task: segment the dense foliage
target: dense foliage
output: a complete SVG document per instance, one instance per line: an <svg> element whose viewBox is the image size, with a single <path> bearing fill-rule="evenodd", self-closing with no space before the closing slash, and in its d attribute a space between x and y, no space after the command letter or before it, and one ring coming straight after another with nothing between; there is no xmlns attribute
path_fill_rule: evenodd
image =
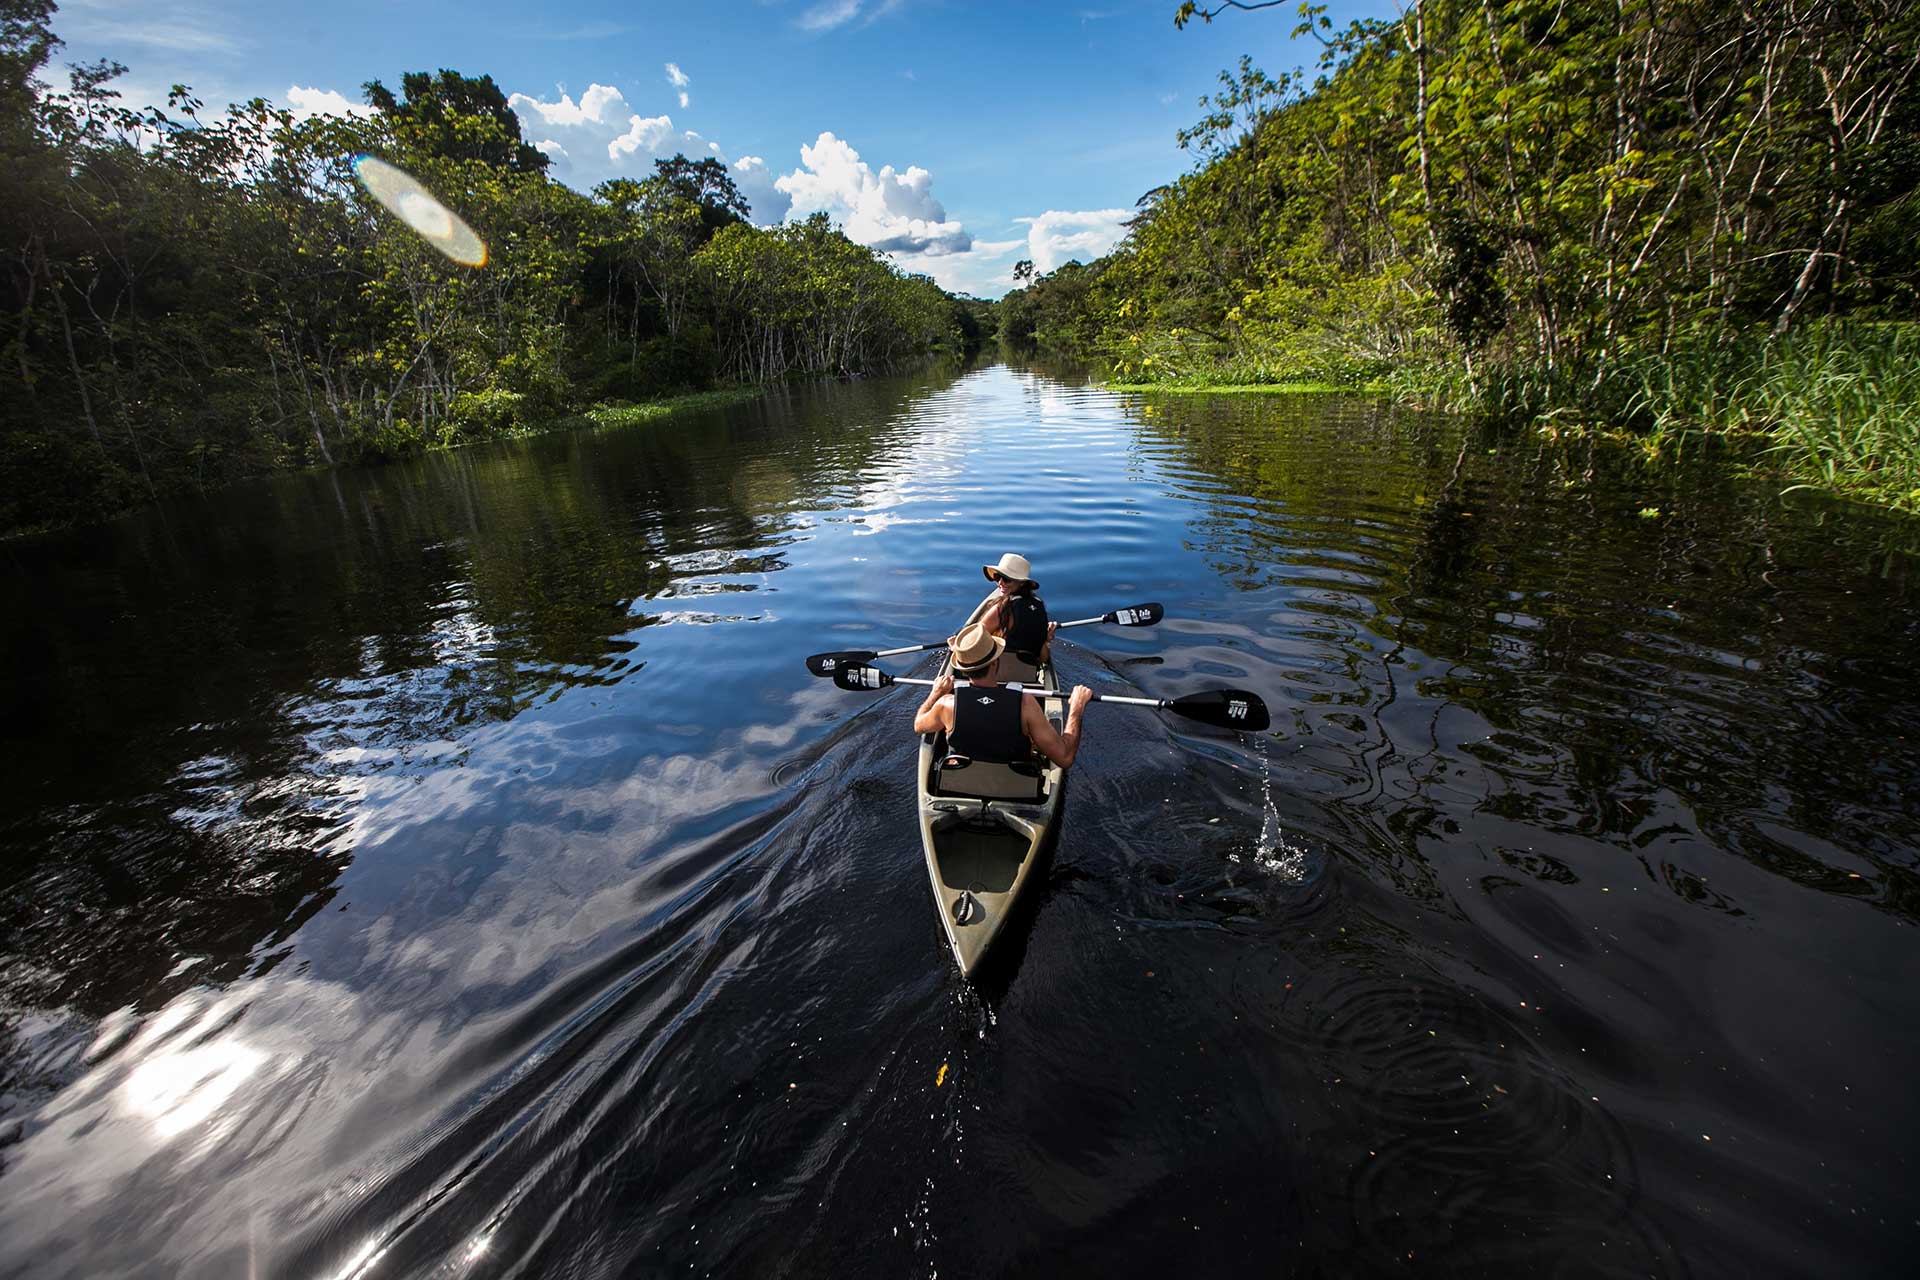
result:
<svg viewBox="0 0 1920 1280"><path fill-rule="evenodd" d="M923 277L907 275L819 220L762 230L718 161L664 160L646 180L619 180L584 196L553 181L491 77L409 73L397 94L377 81L366 85L367 116L300 118L259 99L213 117L184 89L163 110L129 111L113 92L114 65L75 67L66 90L53 93L35 79L57 48L51 0L0 0L0 228L6 250L0 353L10 388L0 399L0 532L121 509L160 491L293 465L386 456L529 427L597 403L638 400L727 382L876 370L908 356L979 341L978 316ZM452 264L372 202L352 177L351 158L364 152L391 159L443 197L488 243L492 259L482 270Z"/></svg>
<svg viewBox="0 0 1920 1280"><path fill-rule="evenodd" d="M1920 299L1920 8L1897 0L1763 0L1732 7L1699 0L1412 0L1401 17L1337 30L1311 5L1300 29L1325 47L1320 77L1268 77L1243 59L1180 140L1197 154L1196 168L1143 197L1127 239L1094 265L1071 264L1008 296L1002 306L1008 338L1103 361L1124 381L1362 382L1398 371L1402 387L1447 387L1540 412L1571 404L1621 414L1647 405L1645 355L1723 365L1728 350L1786 367L1763 339L1815 324L1914 319ZM1920 487L1920 462L1888 446L1863 466L1902 473ZM1179 20L1222 12L1183 5Z"/></svg>

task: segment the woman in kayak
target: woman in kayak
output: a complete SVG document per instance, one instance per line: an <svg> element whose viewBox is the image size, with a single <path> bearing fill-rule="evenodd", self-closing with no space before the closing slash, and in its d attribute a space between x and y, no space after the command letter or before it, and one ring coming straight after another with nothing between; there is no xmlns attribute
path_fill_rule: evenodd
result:
<svg viewBox="0 0 1920 1280"><path fill-rule="evenodd" d="M951 664L932 687L915 715L915 733L946 732L949 752L980 763L1025 764L1036 750L1062 769L1072 766L1081 737L1081 719L1093 693L1086 685L1075 686L1070 696L1064 731L1054 729L1036 698L1025 693L1013 698L997 684L996 670L1006 644L976 622L963 629L950 643ZM955 676L969 681L969 688L956 688Z"/></svg>
<svg viewBox="0 0 1920 1280"><path fill-rule="evenodd" d="M985 576L996 585L994 591L976 612L977 621L1004 642L1005 650L1024 669L1004 672L1009 679L1030 678L1039 667L1050 660L1050 643L1057 624L1051 623L1026 557L1011 553L1003 555L997 565L982 565Z"/></svg>

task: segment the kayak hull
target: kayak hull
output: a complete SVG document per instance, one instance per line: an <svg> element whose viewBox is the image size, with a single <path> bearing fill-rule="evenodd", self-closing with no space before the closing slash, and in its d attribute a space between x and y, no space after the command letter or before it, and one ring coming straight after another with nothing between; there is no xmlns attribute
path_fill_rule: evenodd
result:
<svg viewBox="0 0 1920 1280"><path fill-rule="evenodd" d="M1057 825L1064 798L1065 773L1050 762L1039 760L1029 796L985 797L959 794L944 784L945 734L923 735L918 762L919 819L926 868L943 930L963 977L972 977L1003 933L1019 899L1037 874ZM1063 727L1065 700L1056 693L1041 704L1057 729ZM1036 684L1058 691L1052 668L1042 666Z"/></svg>

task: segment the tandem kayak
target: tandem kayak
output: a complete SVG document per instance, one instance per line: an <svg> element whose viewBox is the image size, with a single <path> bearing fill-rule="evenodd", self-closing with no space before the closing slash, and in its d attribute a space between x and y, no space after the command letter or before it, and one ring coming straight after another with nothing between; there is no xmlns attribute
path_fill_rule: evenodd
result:
<svg viewBox="0 0 1920 1280"><path fill-rule="evenodd" d="M1003 930L1022 892L1036 873L1058 821L1064 797L1065 771L1036 754L1030 766L950 761L944 732L923 735L918 758L918 806L925 861L939 917L963 977L972 975ZM1003 661L1009 679L1032 691L1036 684L1055 692L1041 701L1056 729L1064 729L1066 698L1060 694L1052 667L1025 668L1009 657Z"/></svg>

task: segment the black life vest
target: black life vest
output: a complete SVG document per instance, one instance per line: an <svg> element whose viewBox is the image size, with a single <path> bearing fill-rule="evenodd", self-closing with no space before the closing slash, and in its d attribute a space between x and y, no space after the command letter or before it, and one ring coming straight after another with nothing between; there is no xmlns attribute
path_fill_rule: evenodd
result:
<svg viewBox="0 0 1920 1280"><path fill-rule="evenodd" d="M1002 612L1004 627L1002 634L1007 652L1014 654L1030 665L1036 665L1041 650L1046 643L1049 619L1045 605L1038 596L1028 592L1008 598Z"/></svg>
<svg viewBox="0 0 1920 1280"><path fill-rule="evenodd" d="M1032 750L1022 723L1022 693L998 685L961 687L954 690L955 710L954 728L948 735L948 750L977 762L1008 764L1029 762Z"/></svg>

